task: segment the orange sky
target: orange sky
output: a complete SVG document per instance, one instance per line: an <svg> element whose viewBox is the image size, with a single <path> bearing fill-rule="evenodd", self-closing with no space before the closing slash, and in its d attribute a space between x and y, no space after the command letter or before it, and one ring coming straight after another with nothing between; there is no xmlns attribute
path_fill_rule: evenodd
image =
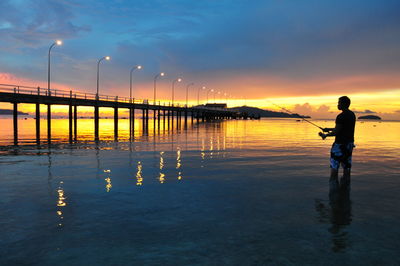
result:
<svg viewBox="0 0 400 266"><path fill-rule="evenodd" d="M361 76L344 78L330 81L324 80L308 80L301 83L294 83L294 81L275 77L264 77L255 74L252 78L248 76L222 79L215 80L215 89L223 93L215 94L216 102L226 102L226 97L222 96L225 91L232 96L228 98L228 105L232 107L246 105L277 111L281 111L276 105L281 106L295 112L317 118L334 118L338 112L336 108L337 98L343 95L348 95L352 100L351 109L361 112L369 110L388 120L400 120L400 86L396 88L393 84L400 83L397 77L371 76L365 77ZM8 73L0 73L0 83L9 84L47 87L46 82L21 78ZM170 101L171 88L169 82L160 80L157 86L158 92L158 100L168 102ZM153 82L134 85L142 89L135 89L135 97L143 99L153 95ZM103 88L105 95L124 97L128 96L126 88ZM175 85L175 97L177 103L185 104L185 88L180 84ZM189 94L189 104L197 104L197 87L193 86ZM54 115L65 115L66 107L60 106L53 106ZM20 105L20 110L33 113L34 105ZM52 83L52 86L64 90L69 90L68 84ZM91 115L91 108L79 108L81 115ZM206 102L206 92L202 90L200 102ZM112 110L106 108L101 111L105 115L111 115ZM214 103L214 92L209 92L209 101ZM11 108L9 104L1 103L0 108ZM75 90L93 93L91 91L83 90L79 88ZM224 90L216 88L230 88Z"/></svg>

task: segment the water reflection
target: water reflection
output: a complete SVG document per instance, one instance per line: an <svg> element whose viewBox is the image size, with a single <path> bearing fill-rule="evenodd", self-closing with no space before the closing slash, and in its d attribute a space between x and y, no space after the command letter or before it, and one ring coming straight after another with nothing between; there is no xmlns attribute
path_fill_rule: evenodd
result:
<svg viewBox="0 0 400 266"><path fill-rule="evenodd" d="M352 221L352 203L350 197L350 189L338 189L329 193L329 206L326 206L322 200L316 200L315 205L316 210L319 215L318 219L320 223L330 223L328 230L331 235L331 239L332 245L331 249L335 252L342 252L349 248L351 244L348 230L345 228L350 225Z"/></svg>
<svg viewBox="0 0 400 266"><path fill-rule="evenodd" d="M143 184L142 169L142 165L140 161L138 161L137 164L136 180L136 184L137 186L141 186Z"/></svg>
<svg viewBox="0 0 400 266"><path fill-rule="evenodd" d="M111 175L111 170L107 169L102 171L107 174L107 177L105 179L106 183L105 188L106 188L106 192L110 192L111 188L112 188Z"/></svg>
<svg viewBox="0 0 400 266"><path fill-rule="evenodd" d="M92 143L59 146L47 154L32 152L36 147L0 158L1 191L0 196L4 207L2 219L6 237L2 237L8 261L14 261L21 252L28 261L37 253L50 254L49 249L61 245L71 247L71 251L63 254L64 258L77 255L75 247L76 241L89 241L87 245L94 247L84 254L99 254L99 250L114 248L125 253L124 248L143 250L147 254L154 254L154 245L162 246L160 257L180 249L184 253L195 252L199 247L211 247L211 256L239 254L238 261L244 261L253 255L258 262L265 261L269 254L276 254L285 259L276 263L289 264L308 253L311 258L297 264L306 264L317 259L316 264L338 257L332 252L347 252L339 255L343 260L353 255L360 256L359 248L363 247L391 257L397 241L382 236L380 230L393 225L399 216L389 207L396 205L395 188L397 183L399 140L397 135L372 145L360 137L357 153L357 175L369 182L356 186L358 199L364 195L365 200L392 200L390 205L375 213L369 204L360 205L366 210L357 213L357 219L364 221L372 220L375 227L357 227L357 233L371 236L365 246L352 232L352 203L348 194L340 194L327 200L315 201L315 208L309 208L310 199L313 204L313 195L304 195L304 191L319 193L325 186L319 181L330 145L317 140L316 135L303 130L309 125L284 121L273 122L265 121L264 126L251 128L249 121L230 121L220 128L216 123L208 126L198 125L186 134L167 134L154 139L139 138L132 143L99 142L96 146ZM379 186L370 186L376 192L388 192L389 196L370 198L365 188L377 176L365 174L375 170L384 171L384 182L379 182ZM297 228L282 228L282 218L288 217L288 223L301 216L304 217ZM27 191L26 184L31 184L23 200L31 203L24 205L17 202L20 191ZM178 228L181 238L176 244L164 242L177 234L171 229ZM192 242L193 238L202 240L191 248L186 249L185 243ZM48 228L48 223L56 229L56 225L62 227L55 236ZM158 228L149 240L148 235L139 233ZM127 228L138 237L130 238L122 228ZM50 182L51 197L47 196L46 182ZM15 178L6 180L4 172L13 174ZM105 174L103 169L112 169L113 176ZM30 230L25 224L30 218L33 225ZM244 123L249 123L246 133L242 135ZM324 251L319 249L321 243L328 243ZM282 249L299 244L300 249ZM251 250L240 252L242 246L249 246ZM225 241L218 241L229 236L228 250ZM47 244L32 249L39 241ZM389 229L389 235L396 235L396 229ZM265 247L272 247L271 251L265 256ZM14 165L4 163L9 159L15 160ZM318 216L319 224L308 217ZM386 251L381 246L395 246ZM105 255L98 259L115 259ZM307 235L307 242L298 242ZM377 134L374 138L379 140L383 134ZM102 176L95 180L96 171ZM104 201L105 194L113 196ZM382 215L394 218L381 219ZM362 154L362 149L372 155ZM158 185L168 181L168 186ZM110 234L104 235L104 230L109 230ZM82 254L82 262L88 257ZM218 159L225 154L227 159ZM149 177L144 184L144 175ZM59 182L60 175L65 183ZM278 200L280 204L270 204ZM50 218L46 221L46 211ZM122 252L114 252L117 257ZM21 210L12 211L20 206ZM384 152L375 152L383 148ZM245 173L249 178L243 179ZM248 221L243 222L244 215Z"/></svg>
<svg viewBox="0 0 400 266"><path fill-rule="evenodd" d="M181 150L178 146L177 151L176 165L176 169L178 172L178 180L181 180L182 178L181 165L182 167L181 160Z"/></svg>
<svg viewBox="0 0 400 266"><path fill-rule="evenodd" d="M64 192L63 185L63 181L60 181L59 186L57 190L58 197L56 207L57 205L57 210L56 212L59 219L58 227L63 227L63 222L64 216L63 212L64 208L67 204L66 199Z"/></svg>
<svg viewBox="0 0 400 266"><path fill-rule="evenodd" d="M163 158L164 152L162 151L158 154L160 154L159 165L159 175L158 179L161 184L163 184L165 181L165 174L163 173L164 165L164 156Z"/></svg>

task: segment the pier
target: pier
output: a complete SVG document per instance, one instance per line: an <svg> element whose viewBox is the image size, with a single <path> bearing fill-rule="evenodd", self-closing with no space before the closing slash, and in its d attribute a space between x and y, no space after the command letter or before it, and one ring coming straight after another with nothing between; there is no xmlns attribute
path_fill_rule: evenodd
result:
<svg viewBox="0 0 400 266"><path fill-rule="evenodd" d="M36 142L40 144L40 105L47 105L47 141L51 143L51 124L52 120L51 109L52 105L61 105L68 106L69 132L69 141L71 142L77 139L77 123L78 117L77 110L78 106L94 107L94 113L93 117L94 127L94 140L99 141L99 108L106 107L114 109L114 136L117 141L118 137L118 131L119 109L129 109L129 128L131 139L134 133L135 110L141 110L142 114L142 118L143 128L148 128L149 120L149 110L153 115L154 128L159 127L162 119L164 124L168 122L168 127L174 127L175 122L179 127L183 121L185 128L188 122L188 116L194 123L194 119L198 123L212 120L223 119L230 119L239 117L237 113L223 108L213 108L201 106L188 106L174 105L158 102L152 104L147 100L114 96L92 94L75 91L69 91L52 89L50 90L44 88L13 85L9 84L0 84L0 102L12 103L13 107L13 121L14 145L18 145L18 104L35 104L36 134Z"/></svg>

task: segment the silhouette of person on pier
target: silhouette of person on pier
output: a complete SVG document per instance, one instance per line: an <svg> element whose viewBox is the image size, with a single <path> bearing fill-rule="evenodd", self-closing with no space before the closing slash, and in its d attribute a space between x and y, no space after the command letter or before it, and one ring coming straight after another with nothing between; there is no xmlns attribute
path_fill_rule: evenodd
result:
<svg viewBox="0 0 400 266"><path fill-rule="evenodd" d="M330 163L331 173L329 183L330 191L335 191L340 188L345 189L350 189L350 180L352 161L352 153L354 145L354 133L356 117L353 112L349 109L351 101L347 96L341 96L338 101L338 109L342 111L337 117L335 123L335 128L323 128L323 131L328 133L319 132L319 135L324 139L331 136L335 136L335 140L331 148ZM341 164L343 168L343 175L339 184L338 176L338 171Z"/></svg>

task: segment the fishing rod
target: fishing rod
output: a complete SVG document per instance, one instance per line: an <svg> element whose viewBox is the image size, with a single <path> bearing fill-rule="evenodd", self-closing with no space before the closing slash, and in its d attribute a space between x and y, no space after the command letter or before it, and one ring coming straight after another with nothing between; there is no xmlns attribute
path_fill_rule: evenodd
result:
<svg viewBox="0 0 400 266"><path fill-rule="evenodd" d="M298 114L296 114L290 111L285 108L278 105L274 103L269 100L266 100L269 102L279 108L290 114L294 115L298 115L299 117L300 118L305 121L322 130L323 130L323 128L312 122L306 119L302 116Z"/></svg>

